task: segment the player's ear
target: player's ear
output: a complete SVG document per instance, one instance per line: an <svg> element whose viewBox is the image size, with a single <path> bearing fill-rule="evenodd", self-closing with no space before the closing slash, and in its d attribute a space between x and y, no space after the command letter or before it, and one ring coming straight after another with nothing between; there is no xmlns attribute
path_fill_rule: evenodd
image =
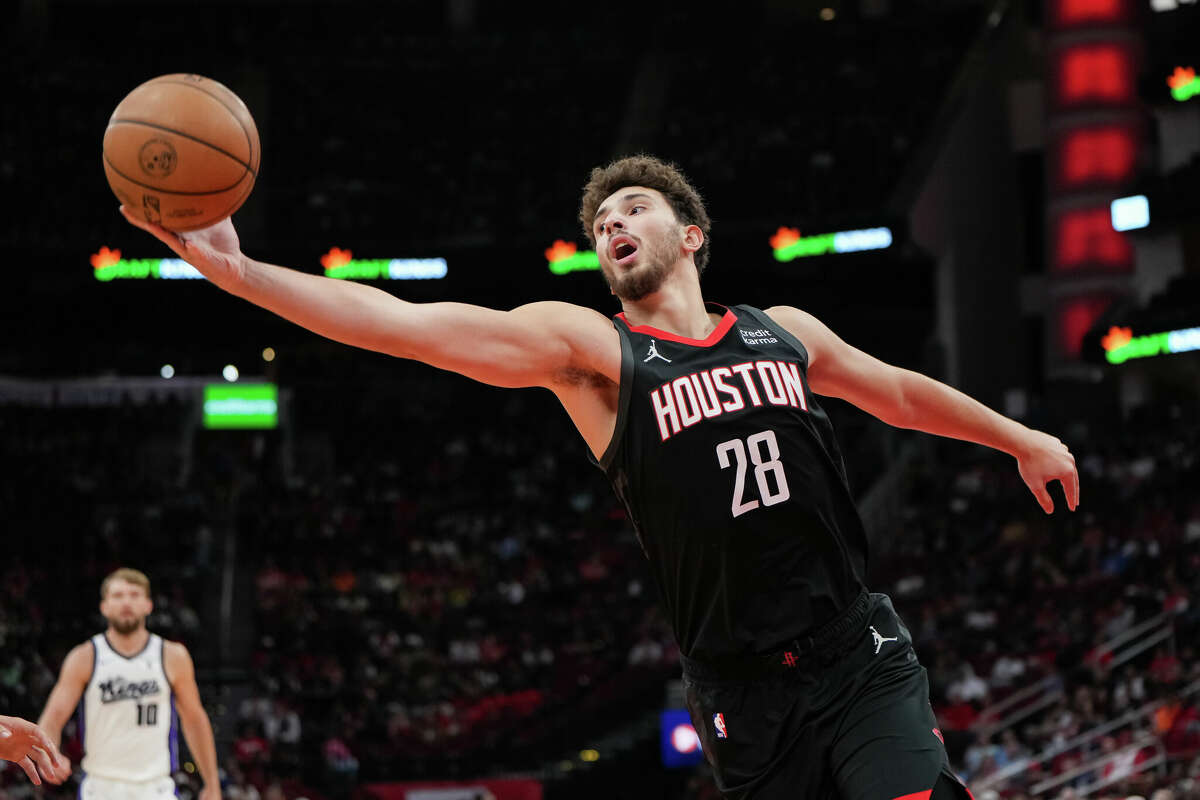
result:
<svg viewBox="0 0 1200 800"><path fill-rule="evenodd" d="M703 245L705 240L705 236L702 230L696 225L687 225L683 232L683 246L686 252L694 253L700 249Z"/></svg>

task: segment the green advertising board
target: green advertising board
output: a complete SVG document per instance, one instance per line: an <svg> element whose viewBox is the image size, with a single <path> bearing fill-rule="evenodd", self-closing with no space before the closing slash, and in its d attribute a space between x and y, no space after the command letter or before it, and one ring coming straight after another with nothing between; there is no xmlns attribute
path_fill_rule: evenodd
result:
<svg viewBox="0 0 1200 800"><path fill-rule="evenodd" d="M211 384L204 387L204 403L203 424L205 429L275 429L278 424L278 409L277 386L269 384Z"/></svg>

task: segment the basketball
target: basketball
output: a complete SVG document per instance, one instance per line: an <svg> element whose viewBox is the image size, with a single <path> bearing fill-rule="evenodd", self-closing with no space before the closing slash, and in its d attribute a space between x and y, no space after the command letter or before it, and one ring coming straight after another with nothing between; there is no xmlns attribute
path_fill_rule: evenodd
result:
<svg viewBox="0 0 1200 800"><path fill-rule="evenodd" d="M182 232L207 227L231 215L245 202L255 184L260 161L260 144L256 125L246 105L237 95L219 82L194 74L171 74L157 77L138 86L121 101L111 115L103 140L103 164L109 185L124 206L171 231Z"/></svg>

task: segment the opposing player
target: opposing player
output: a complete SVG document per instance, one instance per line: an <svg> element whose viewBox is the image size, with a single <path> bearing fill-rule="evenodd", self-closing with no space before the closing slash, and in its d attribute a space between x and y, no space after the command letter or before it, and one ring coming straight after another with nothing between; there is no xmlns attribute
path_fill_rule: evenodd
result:
<svg viewBox="0 0 1200 800"><path fill-rule="evenodd" d="M178 768L178 731L180 726L205 782L201 800L221 800L215 745L210 721L200 701L191 658L184 644L167 641L146 629L146 619L152 611L149 578L139 571L122 567L102 581L100 610L109 628L69 651L39 722L53 742L59 742L64 724L82 701L80 724L84 747L81 800L149 800L175 796L175 786L171 773Z"/></svg>
<svg viewBox="0 0 1200 800"><path fill-rule="evenodd" d="M122 209L128 221L154 234L220 287L332 339L447 369L499 387L545 386L556 394L626 506L655 575L681 651L689 709L720 788L729 797L941 800L966 794L951 772L928 700L927 679L888 598L864 590L867 541L851 497L833 431L815 395L839 396L890 424L981 443L1015 456L1020 474L1047 514L1054 509L1045 484L1061 480L1071 509L1079 502L1075 461L1061 441L1001 416L953 389L915 373L887 365L843 342L821 322L797 308L705 305L699 277L708 262L709 220L698 194L675 168L650 157L632 157L593 171L583 195L580 219L623 311L610 321L595 311L560 302L539 302L507 312L454 303L410 304L369 286L313 276L252 260L242 253L231 222L179 237Z"/></svg>

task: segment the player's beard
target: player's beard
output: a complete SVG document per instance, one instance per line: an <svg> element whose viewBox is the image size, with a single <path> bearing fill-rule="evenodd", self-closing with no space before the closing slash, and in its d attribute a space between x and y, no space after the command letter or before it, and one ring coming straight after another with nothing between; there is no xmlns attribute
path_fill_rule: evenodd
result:
<svg viewBox="0 0 1200 800"><path fill-rule="evenodd" d="M145 618L112 618L108 620L111 627L118 633L122 635L128 635L134 633L144 626L145 622Z"/></svg>
<svg viewBox="0 0 1200 800"><path fill-rule="evenodd" d="M639 248L638 259L641 263L621 275L614 273L611 277L605 273L606 279L614 294L621 300L636 302L659 290L665 282L670 273L670 263L666 247L655 247L648 241L643 241L643 246Z"/></svg>

